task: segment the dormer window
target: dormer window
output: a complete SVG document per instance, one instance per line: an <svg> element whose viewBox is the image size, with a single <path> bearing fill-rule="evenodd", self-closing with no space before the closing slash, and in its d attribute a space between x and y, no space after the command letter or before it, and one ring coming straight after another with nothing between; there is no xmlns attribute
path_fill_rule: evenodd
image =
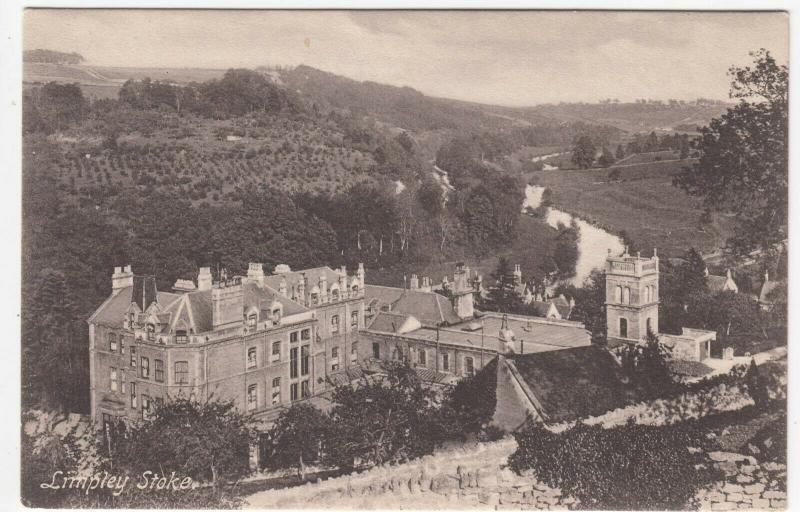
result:
<svg viewBox="0 0 800 512"><path fill-rule="evenodd" d="M312 293L311 296L311 303L315 305L319 303L319 294L317 293Z"/></svg>
<svg viewBox="0 0 800 512"><path fill-rule="evenodd" d="M187 331L183 330L177 330L175 334L175 342L178 344L186 344L188 341Z"/></svg>
<svg viewBox="0 0 800 512"><path fill-rule="evenodd" d="M279 307L275 307L277 308L272 309L272 313L271 311L273 323L274 325L278 325L280 322L282 314L281 315L281 310Z"/></svg>
<svg viewBox="0 0 800 512"><path fill-rule="evenodd" d="M146 326L147 340L150 341L155 341L155 325L149 322Z"/></svg>
<svg viewBox="0 0 800 512"><path fill-rule="evenodd" d="M352 284L352 291L357 294L359 289L358 284L354 284L353 286Z"/></svg>
<svg viewBox="0 0 800 512"><path fill-rule="evenodd" d="M251 314L247 316L247 324L248 328L253 329L255 329L257 324L257 316L255 313L251 313Z"/></svg>
<svg viewBox="0 0 800 512"><path fill-rule="evenodd" d="M338 301L339 299L339 292L338 288L335 288L331 290L331 300L334 301Z"/></svg>

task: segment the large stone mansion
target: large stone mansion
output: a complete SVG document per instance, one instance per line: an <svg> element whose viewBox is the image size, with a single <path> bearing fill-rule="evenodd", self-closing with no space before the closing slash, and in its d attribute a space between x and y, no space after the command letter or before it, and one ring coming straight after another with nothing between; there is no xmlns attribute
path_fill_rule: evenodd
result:
<svg viewBox="0 0 800 512"><path fill-rule="evenodd" d="M450 280L445 278L437 294L428 278L412 277L409 287L367 286L362 264L353 275L326 267L295 271L280 264L268 276L260 263L250 263L247 275L213 280L209 267L200 269L196 281L178 280L171 291L157 291L155 277L134 275L129 266L113 270L111 295L89 319L91 413L93 422L147 418L155 401L177 396L232 399L241 411L251 413L268 425L284 407L301 400L317 401L335 385L380 369L380 361L409 360L427 382L446 384L479 371L499 354L532 354L589 347L591 337L580 322L549 318L476 312L473 301L481 286L481 278L461 263ZM609 346L639 342L649 330L658 334L658 258L623 255L606 259L606 304ZM678 358L700 360L708 356L714 332L685 329L681 336L659 335Z"/></svg>

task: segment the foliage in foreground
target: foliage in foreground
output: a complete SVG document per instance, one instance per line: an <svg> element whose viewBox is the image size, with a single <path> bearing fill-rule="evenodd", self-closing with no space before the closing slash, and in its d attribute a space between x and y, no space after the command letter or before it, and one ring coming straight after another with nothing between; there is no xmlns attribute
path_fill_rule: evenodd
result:
<svg viewBox="0 0 800 512"><path fill-rule="evenodd" d="M658 427L630 424L618 428L606 429L601 426L579 424L563 433L556 434L537 424L531 424L514 435L519 447L509 459L510 468L519 473L531 469L540 481L580 500L580 507L585 509L646 510L682 509L699 488L715 479L718 475L702 466L705 457L701 451L689 448L707 448L709 441L693 421L677 425Z"/></svg>

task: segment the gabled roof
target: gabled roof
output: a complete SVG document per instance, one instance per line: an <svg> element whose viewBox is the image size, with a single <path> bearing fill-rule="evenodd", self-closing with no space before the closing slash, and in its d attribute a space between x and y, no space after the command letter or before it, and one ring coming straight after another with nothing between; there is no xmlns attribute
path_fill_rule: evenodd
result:
<svg viewBox="0 0 800 512"><path fill-rule="evenodd" d="M770 304L774 302L774 296L778 293L786 293L786 284L782 281L776 281L770 280L763 283L761 287L758 299L761 304Z"/></svg>
<svg viewBox="0 0 800 512"><path fill-rule="evenodd" d="M365 285L365 297L369 305L380 308L385 305L389 306L391 312L410 315L419 320L422 325L432 327L446 325L455 325L462 321L455 312L451 303L446 297L437 293L424 291L374 285Z"/></svg>
<svg viewBox="0 0 800 512"><path fill-rule="evenodd" d="M157 301L157 292L155 278L154 276L145 276L133 275L133 297L132 301L137 304L141 311L146 311L147 309L152 303Z"/></svg>
<svg viewBox="0 0 800 512"><path fill-rule="evenodd" d="M548 301L532 301L531 304L532 307L536 316L543 317L547 317L553 313L558 313L557 318L561 318L560 312L556 306L552 302Z"/></svg>
<svg viewBox="0 0 800 512"><path fill-rule="evenodd" d="M524 383L526 389L532 394L532 401L549 422L558 422L602 414L608 411L637 402L641 395L639 390L623 382L618 364L610 353L605 349L593 345L554 351L511 356L504 360L512 369L512 374L518 375Z"/></svg>
<svg viewBox="0 0 800 512"><path fill-rule="evenodd" d="M122 328L125 315L128 311L133 301L133 291L135 287L131 286L120 290L115 294L108 298L95 312L88 321L95 324L99 324L111 327ZM158 291L156 294L157 302L165 308L180 298L179 294Z"/></svg>
<svg viewBox="0 0 800 512"><path fill-rule="evenodd" d="M388 312L382 311L376 315L368 327L369 330L390 333L404 334L419 328L421 326L418 320L412 316L400 313Z"/></svg>

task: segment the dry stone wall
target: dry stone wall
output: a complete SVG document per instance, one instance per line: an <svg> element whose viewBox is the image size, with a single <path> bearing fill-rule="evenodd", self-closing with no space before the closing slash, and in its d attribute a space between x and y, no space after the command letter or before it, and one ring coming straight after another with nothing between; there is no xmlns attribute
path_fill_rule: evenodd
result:
<svg viewBox="0 0 800 512"><path fill-rule="evenodd" d="M787 508L786 477L786 465L770 462L760 464L751 456L726 452L710 452L708 456L715 466L724 472L725 479L699 491L690 504L691 507L706 510L726 510L749 509L760 510L773 509L779 510Z"/></svg>

